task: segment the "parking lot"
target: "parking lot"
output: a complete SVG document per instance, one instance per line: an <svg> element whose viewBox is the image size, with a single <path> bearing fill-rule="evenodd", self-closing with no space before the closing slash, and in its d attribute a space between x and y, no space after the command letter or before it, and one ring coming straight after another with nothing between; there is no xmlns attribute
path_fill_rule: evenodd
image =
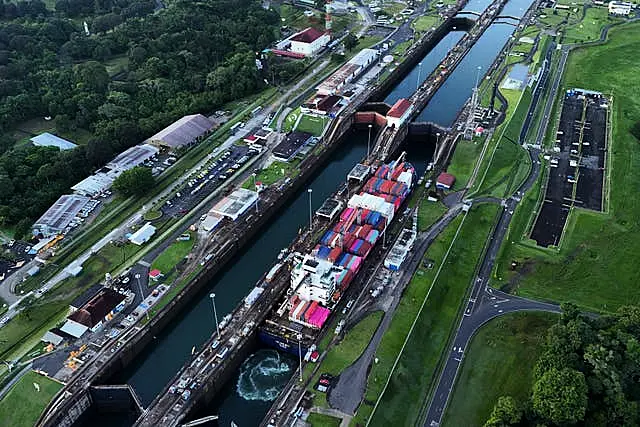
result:
<svg viewBox="0 0 640 427"><path fill-rule="evenodd" d="M550 171L544 201L530 237L541 247L558 246L571 206L580 207L602 211L604 170L606 157L607 113L608 101L600 94L569 91L565 94L559 126L556 136L556 144L552 153L546 157L550 164Z"/></svg>
<svg viewBox="0 0 640 427"><path fill-rule="evenodd" d="M166 202L161 209L164 215L179 217L193 208L220 185L228 179L248 161L260 152L245 145L233 145L216 159L211 158L205 165L191 176L186 185L177 192L171 199Z"/></svg>

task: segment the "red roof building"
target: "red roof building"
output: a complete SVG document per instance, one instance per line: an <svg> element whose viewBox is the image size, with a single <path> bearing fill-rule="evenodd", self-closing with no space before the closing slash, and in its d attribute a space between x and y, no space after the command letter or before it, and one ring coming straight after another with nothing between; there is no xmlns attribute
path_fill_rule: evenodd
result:
<svg viewBox="0 0 640 427"><path fill-rule="evenodd" d="M440 189L450 189L454 184L456 179L454 175L444 172L438 176L436 184L436 187Z"/></svg>
<svg viewBox="0 0 640 427"><path fill-rule="evenodd" d="M254 143L257 139L258 138L254 135L252 134L247 136L242 140L245 142L250 143Z"/></svg>
<svg viewBox="0 0 640 427"><path fill-rule="evenodd" d="M307 43L312 43L324 35L325 33L313 27L309 27L293 36L290 40L293 41Z"/></svg>
<svg viewBox="0 0 640 427"><path fill-rule="evenodd" d="M149 272L149 278L151 278L153 280L158 280L162 275L161 271L157 269L154 269Z"/></svg>
<svg viewBox="0 0 640 427"><path fill-rule="evenodd" d="M394 126L398 127L404 122L410 113L412 108L411 102L406 99L401 98L390 109L387 114L387 122L389 126Z"/></svg>
<svg viewBox="0 0 640 427"><path fill-rule="evenodd" d="M291 37L289 40L291 44L290 51L294 53L303 55L306 57L313 56L325 47L329 43L330 37L328 33L319 30L311 27L310 27Z"/></svg>

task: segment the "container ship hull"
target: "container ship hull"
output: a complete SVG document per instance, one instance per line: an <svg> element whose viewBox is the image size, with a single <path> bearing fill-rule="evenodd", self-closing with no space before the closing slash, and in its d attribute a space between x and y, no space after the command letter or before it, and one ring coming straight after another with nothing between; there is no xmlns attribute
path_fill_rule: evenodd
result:
<svg viewBox="0 0 640 427"><path fill-rule="evenodd" d="M322 329L327 325L338 304L374 247L381 241L388 226L410 193L414 182L415 171L412 165L403 161L404 154L394 162L379 166L372 177L364 176L359 191L348 199L347 206L334 221L328 223L324 233L313 250L305 254L295 253L290 269L290 288L286 298L260 329L259 338L267 345L297 356L299 351L304 355L315 348L314 344Z"/></svg>

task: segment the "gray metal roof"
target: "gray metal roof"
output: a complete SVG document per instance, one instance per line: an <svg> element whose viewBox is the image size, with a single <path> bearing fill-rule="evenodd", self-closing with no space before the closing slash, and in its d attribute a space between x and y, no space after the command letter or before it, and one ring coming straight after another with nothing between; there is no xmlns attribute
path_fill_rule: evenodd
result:
<svg viewBox="0 0 640 427"><path fill-rule="evenodd" d="M63 195L37 220L34 226L44 226L55 229L61 230L65 228L69 223L80 211L87 203L90 199L88 197L72 194L74 195Z"/></svg>
<svg viewBox="0 0 640 427"><path fill-rule="evenodd" d="M183 117L151 137L144 142L165 145L174 148L191 143L197 138L209 131L213 126L213 122L206 117L200 114L196 114Z"/></svg>
<svg viewBox="0 0 640 427"><path fill-rule="evenodd" d="M34 145L39 146L52 146L60 148L62 150L68 150L73 149L78 146L71 142L50 133L46 132L32 138L31 139Z"/></svg>

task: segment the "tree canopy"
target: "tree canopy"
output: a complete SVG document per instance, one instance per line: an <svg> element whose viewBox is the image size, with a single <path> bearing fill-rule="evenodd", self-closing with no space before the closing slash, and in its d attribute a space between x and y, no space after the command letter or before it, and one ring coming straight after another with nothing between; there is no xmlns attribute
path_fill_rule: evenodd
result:
<svg viewBox="0 0 640 427"><path fill-rule="evenodd" d="M140 167L138 166L124 172L114 181L113 188L124 196L142 195L149 191L149 189L154 185L154 178L151 169L146 167Z"/></svg>
<svg viewBox="0 0 640 427"><path fill-rule="evenodd" d="M639 404L640 398L640 306L623 307L615 316L588 317L580 313L575 305L566 303L563 307L563 317L549 329L545 347L535 367L531 401L521 403L520 407L526 408L521 422L500 414L511 413L504 401L498 401L487 426L512 425L569 425L578 424L598 426L632 426L640 424Z"/></svg>
<svg viewBox="0 0 640 427"><path fill-rule="evenodd" d="M33 221L61 194L121 151L141 141L182 116L198 112L207 113L230 101L258 92L272 76L256 68L256 55L276 38L280 19L275 11L263 9L257 0L168 0L161 9L154 1L126 0L56 0L55 10L49 10L41 0L0 2L0 146L0 224L15 224L22 220ZM17 144L8 133L26 120L50 116L58 132L74 132L80 128L94 135L86 144L65 152L26 144ZM299 72L299 68L284 68L276 72L284 77ZM90 34L84 32L85 21Z"/></svg>

